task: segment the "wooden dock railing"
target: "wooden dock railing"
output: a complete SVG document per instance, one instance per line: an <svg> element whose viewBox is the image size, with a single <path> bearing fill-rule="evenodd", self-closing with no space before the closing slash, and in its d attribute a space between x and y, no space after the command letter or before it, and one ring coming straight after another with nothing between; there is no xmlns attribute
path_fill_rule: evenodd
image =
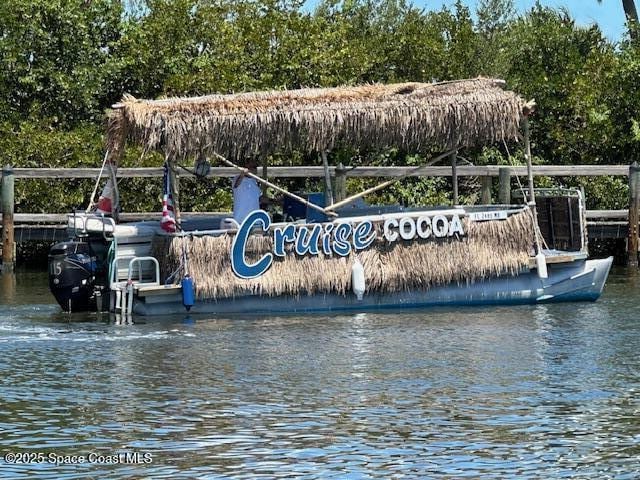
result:
<svg viewBox="0 0 640 480"><path fill-rule="evenodd" d="M534 165L533 170L534 176L568 177L583 176L629 176L630 167L626 165L570 165L566 166L548 165ZM97 178L100 168L12 168L13 176L17 179L35 178L46 179L62 179ZM347 177L387 177L404 176L417 166L389 166L385 167L367 166L358 166L353 168L328 167L332 176L343 174ZM499 177L501 170L511 176L527 176L526 166L508 166L502 165L474 166L458 165L456 169L457 176ZM267 176L271 178L279 178L288 177L292 178L311 177L320 178L324 177L324 170L322 166L275 166L268 168ZM140 168L119 168L117 174L118 178L147 177L163 177L163 168L142 167ZM449 166L426 166L413 176L452 177L452 168ZM237 174L237 170L229 167L211 167L208 177L231 177ZM181 171L178 175L187 176L187 172Z"/></svg>
<svg viewBox="0 0 640 480"><path fill-rule="evenodd" d="M640 166L635 163L630 166L624 165L538 165L533 167L533 176L568 177L626 176L629 180L630 192L628 210L587 211L587 219L592 222L597 220L600 228L611 227L607 230L626 234L629 265L638 266L638 225L640 217ZM14 168L4 166L0 182L2 194L0 205L2 209L2 270L11 270L15 261L14 222L22 225L32 223L62 224L67 214L14 214L14 182L23 179L64 179L97 178L101 169L95 168ZM503 165L473 166L456 165L455 171L451 166L428 166L409 176L452 177L456 191L459 177L480 177L482 203L490 203L494 177L498 178L498 203L503 204L511 203L511 180L513 176L527 176L526 166L507 166ZM340 167L330 167L330 174L335 180L337 198L345 198L346 178L355 177L380 177L393 178L407 175L416 166L391 166L387 167L359 166L352 168ZM323 166L273 166L266 171L268 178L324 178ZM118 178L150 178L163 176L163 168L119 168L117 174ZM227 167L212 167L207 177L232 177L238 173L235 169ZM138 220L157 217L157 213L135 213L122 215L125 220ZM190 175L185 171L181 171L180 176L185 177ZM185 211L184 216L191 215Z"/></svg>

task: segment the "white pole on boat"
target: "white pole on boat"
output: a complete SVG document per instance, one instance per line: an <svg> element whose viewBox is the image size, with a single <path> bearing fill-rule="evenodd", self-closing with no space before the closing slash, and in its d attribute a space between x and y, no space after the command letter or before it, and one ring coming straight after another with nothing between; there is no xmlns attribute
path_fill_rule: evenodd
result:
<svg viewBox="0 0 640 480"><path fill-rule="evenodd" d="M535 199L534 186L532 166L532 161L530 141L530 132L528 119L528 115L525 115L523 123L524 130L525 150L525 156L527 164L528 181L529 189L529 202L535 206Z"/></svg>
<svg viewBox="0 0 640 480"><path fill-rule="evenodd" d="M309 207L319 211L325 214L334 217L338 216L335 212L327 211L327 209L312 203L303 198L288 191L252 173L247 169L235 164L224 157L214 152L213 155L225 164L245 174L245 176L255 179L258 183L264 184L285 195Z"/></svg>
<svg viewBox="0 0 640 480"><path fill-rule="evenodd" d="M109 156L109 151L107 150L105 154L103 162L99 173L96 182L95 186L90 198L88 206L85 213L89 213L94 206L95 205L94 200L96 196L104 170L108 160Z"/></svg>
<svg viewBox="0 0 640 480"><path fill-rule="evenodd" d="M406 173L393 179L384 182L378 185L351 196L341 201L332 204L326 207L324 210L331 211L348 204L366 195L387 187L409 176L414 175L429 165L422 165L410 170ZM435 157L428 164L432 164L452 154L457 151L453 149Z"/></svg>
<svg viewBox="0 0 640 480"><path fill-rule="evenodd" d="M542 251L542 247L540 239L541 234L539 229L533 179L532 162L530 139L530 133L528 117L533 111L533 103L529 109L529 104L524 110L524 118L523 123L525 147L525 156L527 164L529 199L529 204L533 215L534 229L534 233L536 244L536 260L538 275L542 280L548 278L548 274L545 255Z"/></svg>

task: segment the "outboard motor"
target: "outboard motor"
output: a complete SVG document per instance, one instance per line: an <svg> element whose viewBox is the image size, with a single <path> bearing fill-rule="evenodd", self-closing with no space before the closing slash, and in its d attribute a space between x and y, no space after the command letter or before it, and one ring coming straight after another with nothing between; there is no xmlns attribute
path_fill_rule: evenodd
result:
<svg viewBox="0 0 640 480"><path fill-rule="evenodd" d="M94 288L96 276L96 259L91 254L91 249L88 243L75 240L70 240L53 245L48 255L49 268L49 283L50 289L62 309L69 312L85 311L95 308Z"/></svg>

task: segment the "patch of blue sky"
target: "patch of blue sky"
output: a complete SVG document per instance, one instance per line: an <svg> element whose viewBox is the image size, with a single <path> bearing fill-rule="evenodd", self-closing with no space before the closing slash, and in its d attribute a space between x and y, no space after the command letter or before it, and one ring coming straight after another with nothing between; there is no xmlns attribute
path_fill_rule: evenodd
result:
<svg viewBox="0 0 640 480"><path fill-rule="evenodd" d="M577 24L585 26L597 24L608 39L613 42L619 42L623 37L625 30L625 17L621 0L604 0L600 3L596 0L540 0L541 5L566 9L575 20ZM440 9L443 5L450 7L455 4L455 0L416 0L412 3L417 6L429 9ZM516 0L515 3L518 13L523 13L535 6L536 0ZM475 0L461 0L474 13L479 2Z"/></svg>

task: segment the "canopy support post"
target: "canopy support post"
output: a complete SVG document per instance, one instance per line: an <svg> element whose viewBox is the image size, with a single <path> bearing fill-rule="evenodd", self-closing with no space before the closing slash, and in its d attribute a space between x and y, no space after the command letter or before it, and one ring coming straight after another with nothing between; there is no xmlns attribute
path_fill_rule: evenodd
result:
<svg viewBox="0 0 640 480"><path fill-rule="evenodd" d="M535 238L536 244L537 254L542 255L542 245L541 238L543 242L542 234L539 228L536 202L535 197L532 164L531 148L530 143L530 132L528 118L529 115L532 111L525 110L524 120L523 120L525 148L525 157L527 162L527 166L529 191L529 205L532 211L533 217Z"/></svg>
<svg viewBox="0 0 640 480"><path fill-rule="evenodd" d="M525 152L525 156L527 163L527 168L529 191L529 202L535 206L535 200L534 185L532 167L532 161L530 141L530 132L529 127L528 116L525 116L523 122L524 130Z"/></svg>
<svg viewBox="0 0 640 480"><path fill-rule="evenodd" d="M450 160L452 168L452 202L453 206L458 205L458 186L457 163L457 152L455 152L450 155Z"/></svg>
<svg viewBox="0 0 640 480"><path fill-rule="evenodd" d="M335 197L336 201L340 201L346 198L346 170L342 162L340 162L337 167L335 173Z"/></svg>
<svg viewBox="0 0 640 480"><path fill-rule="evenodd" d="M175 220L179 230L182 229L181 225L180 202L179 194L180 190L179 185L179 177L176 166L173 161L169 161L169 173L171 194L173 198L173 204Z"/></svg>
<svg viewBox="0 0 640 480"><path fill-rule="evenodd" d="M325 205L333 205L333 195L331 181L331 176L329 170L327 155L327 151L321 151L320 155L321 155L323 165L324 169L325 183Z"/></svg>
<svg viewBox="0 0 640 480"><path fill-rule="evenodd" d="M109 170L109 177L111 181L113 188L112 211L112 216L116 224L119 220L120 205L119 200L119 192L117 178L116 174L117 172L117 166L111 158L110 158L107 163Z"/></svg>
<svg viewBox="0 0 640 480"><path fill-rule="evenodd" d="M262 177L265 181L266 180L268 179L268 160L266 154L263 158L262 169ZM262 190L262 195L266 195L268 186L264 183L260 185Z"/></svg>

